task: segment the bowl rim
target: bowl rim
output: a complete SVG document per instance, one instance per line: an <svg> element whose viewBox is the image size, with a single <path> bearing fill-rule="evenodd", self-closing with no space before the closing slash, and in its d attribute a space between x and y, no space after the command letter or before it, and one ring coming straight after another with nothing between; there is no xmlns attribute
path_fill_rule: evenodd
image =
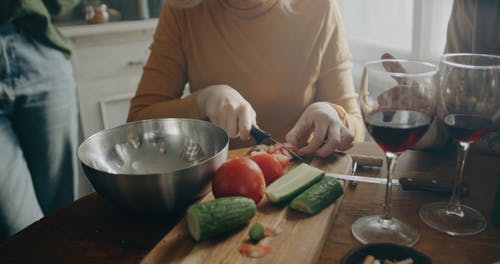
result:
<svg viewBox="0 0 500 264"><path fill-rule="evenodd" d="M188 118L153 118L147 119L134 121L123 124L110 128L101 130L94 133L90 136L83 140L78 147L77 152L78 160L87 167L93 170L115 176L121 176L138 177L162 175L166 175L185 171L197 166L203 165L218 157L228 150L230 140L229 136L224 129L210 122L198 119ZM80 158L82 154L81 155L83 145L94 138L101 135L106 133L110 133L121 128L134 125L141 123L149 123L163 121L171 121L169 120L185 121L204 124L215 128L223 132L225 139L225 143L223 148L214 155L194 165L179 169L166 172L150 173L138 173L130 174L118 173L114 173L95 168L96 167L91 166Z"/></svg>
<svg viewBox="0 0 500 264"><path fill-rule="evenodd" d="M421 259L423 259L427 261L426 263L432 263L432 261L430 257L412 247L405 246L393 243L387 242L379 242L375 243L372 243L364 244L360 246L353 248L346 253L341 259L340 264L350 264L349 259L356 255L356 253L363 249L375 247L389 247L402 250L406 250L407 251L412 253L410 254L417 256Z"/></svg>

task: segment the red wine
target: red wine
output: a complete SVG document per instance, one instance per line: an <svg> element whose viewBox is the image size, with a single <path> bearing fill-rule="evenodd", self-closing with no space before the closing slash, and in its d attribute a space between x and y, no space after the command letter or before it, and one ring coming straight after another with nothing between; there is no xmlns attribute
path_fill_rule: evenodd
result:
<svg viewBox="0 0 500 264"><path fill-rule="evenodd" d="M476 115L456 114L449 114L444 117L444 122L450 134L457 140L461 142L465 142L470 143L474 142L480 138L484 134L489 130L492 125L492 121L490 119Z"/></svg>
<svg viewBox="0 0 500 264"><path fill-rule="evenodd" d="M398 153L402 152L411 147L420 140L428 129L432 120L431 117L421 112L408 110L386 110L378 111L372 113L366 118L365 122L368 130L372 137L383 150L389 152Z"/></svg>

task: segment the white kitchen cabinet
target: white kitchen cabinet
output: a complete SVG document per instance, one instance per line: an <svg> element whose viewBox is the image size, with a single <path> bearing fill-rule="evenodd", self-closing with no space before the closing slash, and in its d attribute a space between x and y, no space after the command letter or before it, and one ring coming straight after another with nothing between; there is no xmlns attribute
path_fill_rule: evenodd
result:
<svg viewBox="0 0 500 264"><path fill-rule="evenodd" d="M74 54L72 58L79 102L80 120L83 140L102 129L110 128L125 123L130 101L135 92L142 73L142 68L146 61L149 53L149 49L157 22L156 18L150 20L115 22L107 24L95 25L64 26L60 27L63 34L72 40L74 48Z"/></svg>
<svg viewBox="0 0 500 264"><path fill-rule="evenodd" d="M116 126L125 123L131 99L135 92L142 73L142 68L146 61L149 53L149 47L152 41L153 34L157 24L157 19L149 20L116 22L98 25L86 25L60 26L59 28L65 36L69 37L73 43L74 51L72 58L77 89L79 105L81 140L85 139L98 131ZM77 197L87 194L91 189L86 179L81 172Z"/></svg>

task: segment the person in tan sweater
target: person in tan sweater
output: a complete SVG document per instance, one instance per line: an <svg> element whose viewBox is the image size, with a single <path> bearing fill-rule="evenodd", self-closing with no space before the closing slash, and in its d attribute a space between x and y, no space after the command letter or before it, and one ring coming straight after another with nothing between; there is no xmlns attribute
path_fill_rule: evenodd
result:
<svg viewBox="0 0 500 264"><path fill-rule="evenodd" d="M334 150L344 150L352 146L353 141L362 141L364 137L364 127L352 79L350 56L339 11L335 0L295 0L292 5L289 0L185 0L168 1L162 11L151 47L151 51L135 96L131 102L128 121L155 118L191 118L208 120L225 129L231 138L240 138L231 142L231 147L249 145L249 132L252 125L257 125L271 134L277 139L298 146L300 155L328 156ZM184 86L189 83L189 95L182 97Z"/></svg>

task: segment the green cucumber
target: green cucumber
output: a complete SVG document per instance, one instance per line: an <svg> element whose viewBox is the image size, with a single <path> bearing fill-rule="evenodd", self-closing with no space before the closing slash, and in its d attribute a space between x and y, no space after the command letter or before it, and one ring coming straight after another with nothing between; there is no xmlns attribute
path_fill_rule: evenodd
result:
<svg viewBox="0 0 500 264"><path fill-rule="evenodd" d="M265 230L264 226L260 223L257 222L252 225L249 231L249 236L250 240L254 242L258 242L259 241L265 237Z"/></svg>
<svg viewBox="0 0 500 264"><path fill-rule="evenodd" d="M279 178L267 187L265 191L265 194L269 201L276 203L281 203L289 201L309 187L320 180L324 176L324 172L321 170L310 166L304 163L303 163L287 172L286 174Z"/></svg>
<svg viewBox="0 0 500 264"><path fill-rule="evenodd" d="M195 241L199 241L219 236L245 226L248 222L256 213L256 206L253 200L245 197L224 197L197 204L191 205L187 211L187 221L189 232Z"/></svg>
<svg viewBox="0 0 500 264"><path fill-rule="evenodd" d="M318 213L336 201L339 197L343 195L344 191L342 186L337 179L330 177L325 177L316 183L292 200L289 206L291 208L308 214L313 215Z"/></svg>

